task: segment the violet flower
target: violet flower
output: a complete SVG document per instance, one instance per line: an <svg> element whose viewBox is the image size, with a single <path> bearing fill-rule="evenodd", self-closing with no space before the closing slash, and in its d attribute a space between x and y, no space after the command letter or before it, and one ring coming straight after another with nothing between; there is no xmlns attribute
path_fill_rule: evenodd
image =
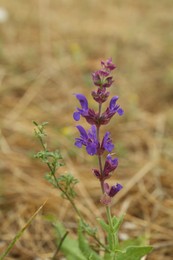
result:
<svg viewBox="0 0 173 260"><path fill-rule="evenodd" d="M100 104L104 103L107 99L108 98L110 93L106 91L106 88L101 89L99 88L98 87L97 91L92 91L92 93L91 93L94 100Z"/></svg>
<svg viewBox="0 0 173 260"><path fill-rule="evenodd" d="M80 125L77 126L78 131L79 129L80 136L79 138L75 138L75 144L79 149L80 147L81 149L82 145L86 146L86 149L89 155L100 154L102 154L106 149L109 153L110 152L113 150L114 146L110 137L110 133L108 132L106 132L102 140L101 147L99 142L97 139L97 129L95 125L92 125L87 134L86 130Z"/></svg>
<svg viewBox="0 0 173 260"><path fill-rule="evenodd" d="M110 101L109 107L110 113L111 113L115 114L117 112L120 116L123 115L124 112L122 108L120 108L120 106L116 104L116 103L119 98L118 96L114 96Z"/></svg>
<svg viewBox="0 0 173 260"><path fill-rule="evenodd" d="M76 97L79 101L81 105L81 109L79 108L77 108L77 111L73 113L73 117L75 121L79 121L80 117L80 115L84 116L88 115L88 102L86 98L83 94L77 94L75 95Z"/></svg>
<svg viewBox="0 0 173 260"><path fill-rule="evenodd" d="M106 69L111 71L115 69L116 67L116 65L112 63L112 58L109 58L106 62L102 61L101 62L102 67Z"/></svg>
<svg viewBox="0 0 173 260"><path fill-rule="evenodd" d="M106 159L103 171L104 179L111 177L110 176L110 172L114 171L117 167L118 165L118 158L116 158L112 159L112 156L109 154L108 154Z"/></svg>
<svg viewBox="0 0 173 260"><path fill-rule="evenodd" d="M112 197L114 197L123 187L122 185L117 183L117 184L110 187L108 184L109 183L104 183L104 192L105 192L102 196L100 201L105 205L109 205L111 202Z"/></svg>
<svg viewBox="0 0 173 260"><path fill-rule="evenodd" d="M103 138L100 149L100 151L101 155L104 151L104 150L108 150L106 151L111 152L114 148L114 144L113 144L111 139L110 136L110 132L106 132Z"/></svg>
<svg viewBox="0 0 173 260"><path fill-rule="evenodd" d="M121 184L117 183L117 184L110 187L108 183L104 183L104 190L106 194L110 197L114 197L116 193L117 194L123 187Z"/></svg>
<svg viewBox="0 0 173 260"><path fill-rule="evenodd" d="M99 143L97 139L96 126L94 125L93 124L88 132L88 134L82 126L78 125L77 128L78 129L80 133L80 137L75 139L75 145L79 148L80 148L83 146L81 145L86 146L86 150L88 154L92 156L96 154L97 154L98 149L99 147Z"/></svg>
<svg viewBox="0 0 173 260"><path fill-rule="evenodd" d="M75 121L79 121L80 120L80 116L84 117L89 124L94 125L98 125L98 113L97 115L93 109L89 109L88 106L88 102L85 96L81 94L76 94L76 97L79 101L81 105L81 108L77 108L77 112L76 110L73 114L73 117Z"/></svg>
<svg viewBox="0 0 173 260"><path fill-rule="evenodd" d="M93 81L94 85L98 86L102 88L107 88L111 86L113 82L113 77L108 75L110 75L110 73L109 72L102 70L98 70L100 71L97 71L93 73L92 74Z"/></svg>
<svg viewBox="0 0 173 260"><path fill-rule="evenodd" d="M85 96L81 94L76 94L76 97L79 101L81 105L81 108L77 108L77 112L76 110L73 114L73 117L75 121L79 121L80 120L80 116L84 117L89 124L98 126L108 124L111 118L117 113L121 116L124 112L120 105L116 104L116 103L119 98L118 96L114 96L110 101L109 106L103 114L99 117L98 113L88 107L88 102ZM101 92L100 93L98 89L97 94L96 92L92 92L93 98L99 102L99 103L103 103L108 98L109 94L109 92L106 92L101 90Z"/></svg>
<svg viewBox="0 0 173 260"><path fill-rule="evenodd" d="M116 169L118 165L118 158L116 158L112 159L112 157L109 153L106 158L105 164L104 167L102 175L98 169L94 169L92 170L95 177L103 181L111 177L113 175L109 174Z"/></svg>
<svg viewBox="0 0 173 260"><path fill-rule="evenodd" d="M95 85L101 88L101 89L104 88L109 88L112 84L114 81L113 82L113 78L114 77L110 76L111 71L115 69L117 67L112 63L112 59L110 57L106 62L102 61L101 60L102 69L97 71L93 73L92 74L93 81L94 85Z"/></svg>
<svg viewBox="0 0 173 260"><path fill-rule="evenodd" d="M122 108L121 109L120 105L116 104L116 103L119 98L118 96L114 96L110 101L109 106L104 113L103 112L100 118L100 124L104 125L108 124L110 120L116 113L121 116L125 113L124 112Z"/></svg>

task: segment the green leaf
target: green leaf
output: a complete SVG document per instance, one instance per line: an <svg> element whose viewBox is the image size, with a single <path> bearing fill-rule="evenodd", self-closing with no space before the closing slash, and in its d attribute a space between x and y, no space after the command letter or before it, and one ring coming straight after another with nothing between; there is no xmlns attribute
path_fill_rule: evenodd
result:
<svg viewBox="0 0 173 260"><path fill-rule="evenodd" d="M64 240L60 250L63 252L67 259L68 260L87 260L87 259L80 250L78 241L68 235L65 240ZM57 245L59 241L59 240L63 235L66 230L62 224L60 222L56 221L54 224L56 236L57 236Z"/></svg>
<svg viewBox="0 0 173 260"><path fill-rule="evenodd" d="M121 242L119 245L119 249L123 251L124 250L128 247L133 246L142 246L147 245L147 241L148 241L146 237L141 236L133 239L130 239L122 241Z"/></svg>
<svg viewBox="0 0 173 260"><path fill-rule="evenodd" d="M51 172L45 174L45 179L55 187L57 187L57 186L56 182L51 173Z"/></svg>
<svg viewBox="0 0 173 260"><path fill-rule="evenodd" d="M115 257L115 253L113 252L106 252L104 256L104 260L108 260L117 259ZM125 258L124 260L126 260Z"/></svg>
<svg viewBox="0 0 173 260"><path fill-rule="evenodd" d="M29 227L33 220L39 212L43 207L45 205L46 201L35 211L35 212L26 223L23 227L23 228L19 230L13 239L5 250L0 256L0 260L1 260L5 259L8 254L14 246L16 242L20 239L26 229Z"/></svg>
<svg viewBox="0 0 173 260"><path fill-rule="evenodd" d="M93 237L95 237L97 232L97 228L95 227L96 228L91 227L88 223L84 222L84 220L82 220L80 224L83 231L87 233L89 235Z"/></svg>
<svg viewBox="0 0 173 260"><path fill-rule="evenodd" d="M108 233L110 233L111 230L110 229L109 225L102 219L98 219L100 218L97 219L99 223L103 229L104 230Z"/></svg>
<svg viewBox="0 0 173 260"><path fill-rule="evenodd" d="M85 238L83 234L81 224L79 224L78 235L79 247L83 254L86 258L88 260L101 260L100 256L90 247L88 242Z"/></svg>
<svg viewBox="0 0 173 260"><path fill-rule="evenodd" d="M125 251L121 252L118 253L116 257L116 260L141 260L141 256L142 257L146 255L152 251L152 247L150 246L129 246L131 247L127 247Z"/></svg>
<svg viewBox="0 0 173 260"><path fill-rule="evenodd" d="M76 260L85 260L87 259L83 254L79 248L79 246L78 241L72 238L71 238L68 236L65 240L62 245L61 250L64 254L66 256L71 258L67 258L67 259Z"/></svg>
<svg viewBox="0 0 173 260"><path fill-rule="evenodd" d="M62 189L63 191L64 189L64 193L62 195L65 199L66 197L66 193L71 199L72 197L72 199L76 197L75 186L78 182L79 181L75 178L69 173L68 174L59 176L57 179L56 179L59 185Z"/></svg>
<svg viewBox="0 0 173 260"><path fill-rule="evenodd" d="M118 218L114 216L112 219L113 225L113 229L114 233L117 233L123 221L124 217L124 215L123 215Z"/></svg>

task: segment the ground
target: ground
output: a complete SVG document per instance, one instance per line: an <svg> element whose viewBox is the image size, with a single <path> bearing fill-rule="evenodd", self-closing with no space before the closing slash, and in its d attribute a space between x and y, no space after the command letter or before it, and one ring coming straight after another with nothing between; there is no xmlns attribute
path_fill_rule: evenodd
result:
<svg viewBox="0 0 173 260"><path fill-rule="evenodd" d="M98 163L95 158L87 156L84 149L79 151L73 144L77 133L72 115L78 104L73 93L83 93L89 97L93 87L90 73L99 69L100 61L111 57L118 67L114 73L115 80L111 95L119 95L119 101L125 112L123 117L116 116L103 130L110 131L116 146L116 152L119 159L119 166L109 182L121 182L124 188L113 200L112 211L117 214L126 213L125 220L120 233L120 238L135 237L139 235L147 235L149 243L154 246L154 250L146 259L151 260L171 260L173 256L172 207L173 184L171 180L173 166L172 162L173 156L173 115L172 111L173 93L173 49L172 45L173 39L172 27L173 23L173 2L169 0L162 1L128 0L90 0L86 1L76 0L34 0L26 1L0 0L0 8L7 12L6 20L0 17L0 122L1 129L0 136L0 219L1 226L0 253L4 250L15 235L25 224L30 217L43 202L47 200L46 204L14 247L6 259L50 259L56 249L53 227L46 219L46 215L53 214L68 227L73 227L74 236L76 219L70 205L60 197L59 193L49 184L44 180L45 167L32 157L40 148L34 134L33 120L39 122L48 121L48 143L51 149L60 149L66 164L63 171L70 171L80 182L77 187L79 195L77 201L79 208L91 225L96 226L96 218L104 215L104 208L99 202L101 194L98 180L93 177L91 169ZM90 106L95 106L91 98L89 98Z"/></svg>

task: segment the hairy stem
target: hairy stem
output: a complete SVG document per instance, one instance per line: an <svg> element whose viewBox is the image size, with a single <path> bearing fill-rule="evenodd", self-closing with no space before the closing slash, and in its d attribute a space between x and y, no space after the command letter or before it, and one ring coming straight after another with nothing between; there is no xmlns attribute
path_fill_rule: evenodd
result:
<svg viewBox="0 0 173 260"><path fill-rule="evenodd" d="M68 195L59 184L56 178L55 174L55 170L48 161L47 164L47 165L56 184L56 187L64 194L71 204L73 208L76 212L80 219L82 219L81 213L80 212L76 206L72 198ZM45 145L41 136L39 135L37 135L41 144L42 148L43 146L44 151L47 151L46 145Z"/></svg>
<svg viewBox="0 0 173 260"><path fill-rule="evenodd" d="M56 168L52 166L50 162L47 162L47 165L51 173L51 175L54 181L55 185L56 189L57 188L63 193L70 203L72 207L75 211L78 216L83 223L85 223L83 217L78 209L75 204L73 200L59 184L56 178L55 174ZM37 127L38 131L39 132L35 131L36 136L37 136L44 151L47 152L47 146L42 137L46 135L43 131L43 128L40 128L38 124L35 121L34 123ZM97 237L96 235L91 235L89 236L93 237L96 242L103 248L108 251L108 250L101 242ZM65 234L62 240L64 240L67 234ZM55 254L56 255L59 249L59 246ZM101 161L100 162L101 164Z"/></svg>
<svg viewBox="0 0 173 260"><path fill-rule="evenodd" d="M106 206L106 212L108 223L110 227L111 231L111 239L110 248L113 252L115 250L116 240L116 236L113 231L113 226L111 213L110 206ZM98 160L99 168L101 176L100 182L102 191L103 195L104 193L104 183L103 172L102 161L102 157L99 153L98 156ZM97 137L99 144L100 142L100 126L98 126L97 129ZM98 118L100 118L101 112L102 104L99 104L99 107ZM113 260L115 259L115 255L114 253Z"/></svg>

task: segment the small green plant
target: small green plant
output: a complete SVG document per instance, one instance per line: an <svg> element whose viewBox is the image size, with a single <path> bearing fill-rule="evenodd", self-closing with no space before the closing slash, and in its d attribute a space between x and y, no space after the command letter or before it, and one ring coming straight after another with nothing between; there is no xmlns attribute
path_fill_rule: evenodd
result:
<svg viewBox="0 0 173 260"><path fill-rule="evenodd" d="M101 190L100 202L105 209L107 220L98 219L98 223L105 233L106 244L99 240L97 233L97 228L94 228L89 225L80 211L77 204L75 187L78 182L70 173L58 176L56 176L58 168L63 166L62 156L59 151L50 152L45 141L46 136L45 129L46 123L39 124L35 122L35 134L42 146L42 150L35 155L35 157L41 159L42 162L47 164L49 171L45 177L52 185L60 191L63 198L69 201L75 212L79 218L76 240L66 231L64 226L55 219L51 220L54 224L58 241L58 246L53 258L54 260L60 249L68 260L85 260L89 259L96 260L139 260L145 255L152 251L152 247L144 245L144 242L139 240L131 240L124 242L119 241L119 230L123 220L123 216L112 216L111 211L111 202L118 192L124 187L118 183L112 186L108 185L108 179L111 178L113 172L118 166L118 158L113 158L112 152L114 148L111 138L110 132L106 132L101 139L100 129L103 125L107 125L115 114L122 116L124 113L123 109L117 104L118 96L112 97L106 110L102 113L102 104L107 101L110 94L108 90L111 86L113 82L112 71L117 67L112 63L112 59L108 59L106 62L102 61L101 64L102 68L92 74L93 82L97 89L91 93L94 100L98 105L98 111L89 108L87 98L82 94L75 95L82 107L76 109L73 115L74 120L78 122L82 116L91 126L87 132L81 125L77 125L80 136L75 139L75 146L78 148L86 147L86 151L89 156L97 156L98 160L98 167L92 170L94 177L98 179ZM92 237L92 247L90 243Z"/></svg>

